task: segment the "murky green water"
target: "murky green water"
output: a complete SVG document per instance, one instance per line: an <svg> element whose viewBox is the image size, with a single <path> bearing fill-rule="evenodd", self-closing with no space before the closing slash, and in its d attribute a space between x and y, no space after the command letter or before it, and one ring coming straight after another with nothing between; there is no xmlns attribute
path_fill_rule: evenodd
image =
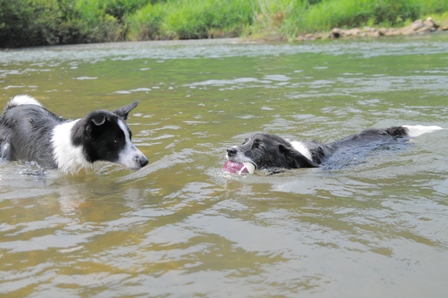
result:
<svg viewBox="0 0 448 298"><path fill-rule="evenodd" d="M338 297L445 297L448 268L448 175L447 130L418 137L404 148L374 151L364 159L350 161L339 168L291 170L271 177L262 172L245 177L221 173L226 148L239 143L249 134L261 131L295 139L329 141L354 133L363 128L410 124L437 125L448 128L448 34L407 38L266 45L238 43L232 40L186 42L109 44L44 48L0 52L0 97L2 107L13 95L26 93L36 97L51 111L68 118L78 118L97 108L113 109L138 99L140 104L128 120L137 145L148 157L150 164L136 173L112 165L100 166L93 172L68 177L51 170L44 177L28 175L31 166L16 162L0 162L0 293L8 297Z"/></svg>

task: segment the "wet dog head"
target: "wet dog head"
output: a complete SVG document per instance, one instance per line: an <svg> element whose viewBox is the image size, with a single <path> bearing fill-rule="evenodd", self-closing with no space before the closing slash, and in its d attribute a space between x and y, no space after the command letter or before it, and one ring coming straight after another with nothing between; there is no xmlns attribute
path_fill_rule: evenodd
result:
<svg viewBox="0 0 448 298"><path fill-rule="evenodd" d="M138 101L131 104L111 112L100 110L92 112L84 118L79 121L74 127L74 132L72 138L74 146L82 146L84 156L88 162L92 163L96 161L107 161L120 164L128 168L136 170L142 168L149 162L141 151L135 147L131 140L132 134L126 123L129 112L137 106Z"/></svg>
<svg viewBox="0 0 448 298"><path fill-rule="evenodd" d="M282 168L286 169L306 167L318 167L318 164L310 160L293 148L290 143L279 136L259 133L257 133L248 138L239 146L234 146L227 149L226 158L231 161L242 163L249 162L255 165L256 169L268 169L266 170Z"/></svg>

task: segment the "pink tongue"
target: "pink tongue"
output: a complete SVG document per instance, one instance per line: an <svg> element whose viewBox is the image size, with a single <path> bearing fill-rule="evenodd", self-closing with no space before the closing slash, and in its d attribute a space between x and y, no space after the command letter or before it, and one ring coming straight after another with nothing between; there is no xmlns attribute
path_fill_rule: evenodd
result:
<svg viewBox="0 0 448 298"><path fill-rule="evenodd" d="M233 162L231 161L227 161L224 165L222 169L224 171L232 173L236 173L240 171L244 166L242 163Z"/></svg>

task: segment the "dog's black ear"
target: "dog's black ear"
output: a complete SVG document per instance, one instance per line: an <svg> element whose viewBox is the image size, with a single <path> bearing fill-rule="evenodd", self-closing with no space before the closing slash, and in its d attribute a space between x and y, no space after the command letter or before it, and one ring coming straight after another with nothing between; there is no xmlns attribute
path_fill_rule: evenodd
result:
<svg viewBox="0 0 448 298"><path fill-rule="evenodd" d="M113 111L112 112L117 115L124 119L125 120L127 120L128 115L130 111L134 109L139 103L139 101L136 101L132 103L121 108L117 109Z"/></svg>
<svg viewBox="0 0 448 298"><path fill-rule="evenodd" d="M112 113L107 111L97 110L88 115L86 119L85 126L84 130L89 136L94 137L101 131L104 129L104 125L110 121L111 117L115 117Z"/></svg>
<svg viewBox="0 0 448 298"><path fill-rule="evenodd" d="M106 124L110 121L111 117L117 117L110 112L102 110L98 110L92 112L82 119L75 124L72 130L73 131L72 138L74 144L76 145L80 144L84 140L86 136L94 138L103 130Z"/></svg>
<svg viewBox="0 0 448 298"><path fill-rule="evenodd" d="M310 160L293 148L289 146L287 146L283 144L279 144L278 146L279 152L283 154L284 155L287 162L291 167L292 168L304 168L319 167L319 165L315 162Z"/></svg>
<svg viewBox="0 0 448 298"><path fill-rule="evenodd" d="M99 113L95 115L94 115L91 120L92 123L97 126L103 125L106 121L107 117L105 113Z"/></svg>

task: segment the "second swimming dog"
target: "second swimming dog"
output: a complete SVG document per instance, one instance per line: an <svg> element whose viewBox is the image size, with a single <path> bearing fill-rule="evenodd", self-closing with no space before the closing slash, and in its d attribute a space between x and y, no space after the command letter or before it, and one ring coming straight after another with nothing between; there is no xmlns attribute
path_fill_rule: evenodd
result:
<svg viewBox="0 0 448 298"><path fill-rule="evenodd" d="M359 133L331 143L326 144L313 141L312 142L290 141L282 138L276 135L257 133L246 139L242 145L228 148L226 158L230 163L228 172L238 172L242 169L246 169L243 173L252 172L256 169L262 169L274 171L281 169L304 168L318 167L332 156L338 153L350 152L353 148L368 148L373 149L380 146L395 143L399 140L406 140L412 137L442 129L441 127L435 126L423 126L419 125L413 126L404 125L397 127L392 127L385 129L366 129ZM248 165L254 165L249 168Z"/></svg>

